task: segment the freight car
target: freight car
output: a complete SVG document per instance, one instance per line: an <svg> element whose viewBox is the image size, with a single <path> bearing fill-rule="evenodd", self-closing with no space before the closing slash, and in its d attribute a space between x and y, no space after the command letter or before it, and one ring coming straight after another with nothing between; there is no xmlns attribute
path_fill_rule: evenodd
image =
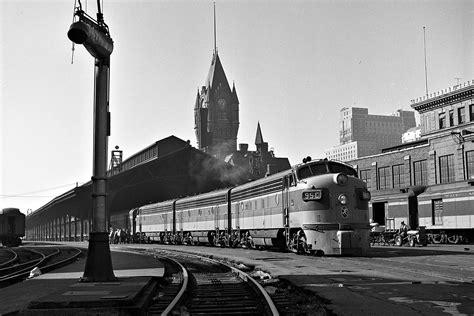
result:
<svg viewBox="0 0 474 316"><path fill-rule="evenodd" d="M308 157L303 163L283 172L278 173L239 186L198 195L143 206L129 212L133 235L145 235L151 241L180 243L187 242L224 246L271 247L276 247L305 253L336 255L362 255L369 247L368 202L371 196L364 182L358 179L356 171L350 166L340 162L324 160L312 160Z"/></svg>
<svg viewBox="0 0 474 316"><path fill-rule="evenodd" d="M19 209L15 208L5 208L0 211L0 241L4 246L11 247L15 247L21 244L22 240L20 238L25 236L25 214L21 213Z"/></svg>

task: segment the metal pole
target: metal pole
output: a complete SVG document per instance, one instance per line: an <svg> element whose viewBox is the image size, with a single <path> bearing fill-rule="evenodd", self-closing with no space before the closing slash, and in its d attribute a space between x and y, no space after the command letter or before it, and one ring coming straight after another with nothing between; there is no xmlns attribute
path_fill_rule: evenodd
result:
<svg viewBox="0 0 474 316"><path fill-rule="evenodd" d="M423 27L424 43L424 57L425 75L425 84L426 96L428 99L428 88L427 71L426 53L426 42L425 31L425 27Z"/></svg>
<svg viewBox="0 0 474 316"><path fill-rule="evenodd" d="M79 21L72 24L68 32L68 38L76 44L82 44L95 59L94 78L94 133L93 156L92 197L92 222L89 228L89 242L88 253L84 273L81 280L85 282L103 282L117 280L113 272L107 227L106 208L107 184L107 147L109 132L109 87L110 56L113 50L113 42L100 10L100 2L96 22L83 11L79 2L75 15L79 16Z"/></svg>
<svg viewBox="0 0 474 316"><path fill-rule="evenodd" d="M110 57L105 58L95 58L94 118L93 170L92 184L92 226L90 232L88 254L82 281L89 282L97 282L114 281L116 278L113 272L109 243L106 217L107 175L107 155L108 133L108 81L109 77Z"/></svg>

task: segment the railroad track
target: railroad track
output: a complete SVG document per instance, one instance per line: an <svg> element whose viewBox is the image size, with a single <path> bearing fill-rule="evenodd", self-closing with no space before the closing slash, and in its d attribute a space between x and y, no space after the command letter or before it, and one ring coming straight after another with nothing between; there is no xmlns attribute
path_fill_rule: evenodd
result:
<svg viewBox="0 0 474 316"><path fill-rule="evenodd" d="M198 315L279 315L278 311L267 293L259 284L243 271L211 259L195 255L159 250L154 250L153 255L164 262L166 271L165 278L166 282L161 287L148 311L148 315L166 315L177 312L181 314Z"/></svg>
<svg viewBox="0 0 474 316"><path fill-rule="evenodd" d="M19 247L17 248L4 248L0 249L0 288L22 281L30 275L31 270L38 267L42 273L50 271L65 265L75 260L82 253L81 249L68 247Z"/></svg>

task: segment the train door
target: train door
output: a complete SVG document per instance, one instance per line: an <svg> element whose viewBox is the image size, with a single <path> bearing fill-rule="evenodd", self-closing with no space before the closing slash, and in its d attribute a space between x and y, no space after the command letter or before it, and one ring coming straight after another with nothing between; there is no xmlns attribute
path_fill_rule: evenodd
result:
<svg viewBox="0 0 474 316"><path fill-rule="evenodd" d="M138 217L139 215L138 222L138 232L140 232L141 234L142 230L142 217L143 217L140 213L140 211L138 211L137 214Z"/></svg>
<svg viewBox="0 0 474 316"><path fill-rule="evenodd" d="M418 207L418 203L417 198L416 196L412 196L408 198L409 216L408 215L409 221L409 225L411 229L417 229L419 226Z"/></svg>
<svg viewBox="0 0 474 316"><path fill-rule="evenodd" d="M7 235L12 235L16 233L16 220L15 222L16 217L12 216L7 216L8 221L7 228Z"/></svg>
<svg viewBox="0 0 474 316"><path fill-rule="evenodd" d="M282 209L283 227L285 228L286 242L289 246L290 238L290 202L289 189L291 182L291 177L292 176L288 175L282 179L283 183L282 194Z"/></svg>
<svg viewBox="0 0 474 316"><path fill-rule="evenodd" d="M180 211L178 212L177 210L176 215L177 220L178 224L178 228L177 226L178 232L183 231L183 221L184 211Z"/></svg>
<svg viewBox="0 0 474 316"><path fill-rule="evenodd" d="M172 222L171 224L172 234L176 234L176 225L177 221L176 216L176 199L173 203L172 210L172 219L171 217Z"/></svg>
<svg viewBox="0 0 474 316"><path fill-rule="evenodd" d="M238 230L240 230L242 225L241 224L241 216L243 212L244 208L244 206L243 202L237 202L235 205L235 212L236 210L235 217L235 228Z"/></svg>
<svg viewBox="0 0 474 316"><path fill-rule="evenodd" d="M138 211L138 209L134 209L132 213L131 222L131 231L133 237L136 233L136 218Z"/></svg>
<svg viewBox="0 0 474 316"><path fill-rule="evenodd" d="M219 207L217 206L213 207L211 207L211 214L215 215L214 216L214 228L215 230L219 229Z"/></svg>
<svg viewBox="0 0 474 316"><path fill-rule="evenodd" d="M229 218L228 216L227 207L225 206L222 207L223 217L223 222L222 220L223 227L226 231L227 233L228 231L229 226L228 223L228 218Z"/></svg>
<svg viewBox="0 0 474 316"><path fill-rule="evenodd" d="M230 193L231 191L229 190L226 195L226 207L225 205L226 215L227 233L229 235L233 234L232 233L232 206Z"/></svg>

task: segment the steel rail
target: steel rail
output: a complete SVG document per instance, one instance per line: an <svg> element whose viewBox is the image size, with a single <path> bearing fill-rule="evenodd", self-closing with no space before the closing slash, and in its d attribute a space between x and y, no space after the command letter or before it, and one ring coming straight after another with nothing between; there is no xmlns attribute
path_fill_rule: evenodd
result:
<svg viewBox="0 0 474 316"><path fill-rule="evenodd" d="M172 311L182 299L187 289L188 285L189 277L188 273L186 269L182 264L175 260L174 259L162 257L163 258L170 261L179 266L182 272L183 280L182 285L180 290L176 296L173 300L168 306L161 314L163 316L169 315Z"/></svg>
<svg viewBox="0 0 474 316"><path fill-rule="evenodd" d="M2 267L9 265L16 261L18 258L18 254L14 251L9 248L5 248L5 250L12 253L13 254L13 258L5 262L1 263L0 264L0 269L2 269Z"/></svg>
<svg viewBox="0 0 474 316"><path fill-rule="evenodd" d="M48 265L42 266L41 269L43 272L47 272L59 267L75 259L82 254L82 250L78 248L71 248L68 250L72 250L76 252L72 255L62 260L52 263Z"/></svg>
<svg viewBox="0 0 474 316"><path fill-rule="evenodd" d="M6 272L8 273L7 274L0 277L0 281L4 281L10 278L11 277L15 277L19 274L25 273L30 271L31 268L40 264L45 260L46 256L45 254L31 249L25 249L30 252L41 255L40 256L40 258L39 258L22 263L15 266L6 267L6 268L0 270L11 270L15 272L11 273Z"/></svg>
<svg viewBox="0 0 474 316"><path fill-rule="evenodd" d="M0 277L0 288L2 284L8 284L18 279L20 279L30 274L30 269L35 266L39 266L48 259L61 253L60 249L56 247L55 251L47 255L36 250L28 249L30 251L42 255L42 258L31 261L26 263L26 264L30 263L30 266L27 267L5 276ZM77 248L72 249L79 251L73 255L65 259L52 264L45 266L39 268L44 271L50 271L56 267L61 266L69 261L77 258L81 254L81 250ZM35 264L31 265L32 262L35 262Z"/></svg>
<svg viewBox="0 0 474 316"><path fill-rule="evenodd" d="M193 256L196 256L217 264L224 266L231 269L239 278L248 283L250 282L251 287L256 288L259 292L264 298L270 311L271 311L272 315L276 316L280 315L273 301L269 295L263 287L255 280L251 276L239 269L232 266L210 258L198 256L193 254Z"/></svg>
<svg viewBox="0 0 474 316"><path fill-rule="evenodd" d="M177 251L177 252L189 257L193 257L198 258L202 260L205 260L214 264L223 266L229 269L234 273L242 280L247 283L262 295L272 315L277 316L279 315L278 309L276 307L274 303L264 288L255 280L251 276L239 269L232 266L216 260L207 257L194 254L188 253L181 251ZM167 252L171 252L168 250L164 250L160 249L160 251Z"/></svg>

